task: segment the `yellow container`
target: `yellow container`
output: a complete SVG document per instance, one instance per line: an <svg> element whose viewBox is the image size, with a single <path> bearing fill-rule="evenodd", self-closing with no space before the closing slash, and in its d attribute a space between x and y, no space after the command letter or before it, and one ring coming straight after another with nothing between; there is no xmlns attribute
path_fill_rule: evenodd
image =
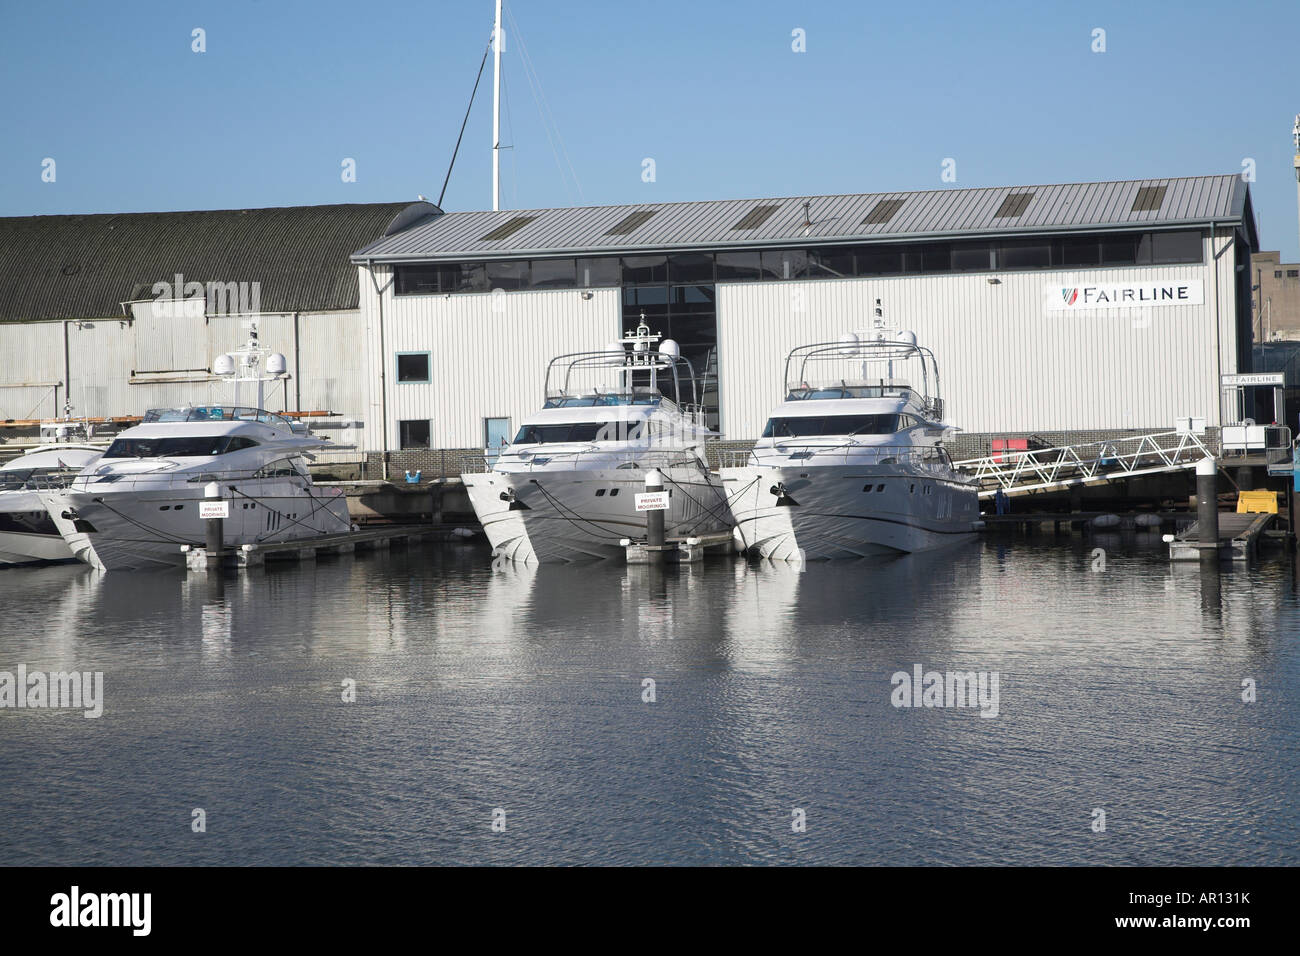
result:
<svg viewBox="0 0 1300 956"><path fill-rule="evenodd" d="M1263 513L1278 514L1278 496L1276 492L1264 490L1257 490L1253 491L1239 491L1236 513Z"/></svg>

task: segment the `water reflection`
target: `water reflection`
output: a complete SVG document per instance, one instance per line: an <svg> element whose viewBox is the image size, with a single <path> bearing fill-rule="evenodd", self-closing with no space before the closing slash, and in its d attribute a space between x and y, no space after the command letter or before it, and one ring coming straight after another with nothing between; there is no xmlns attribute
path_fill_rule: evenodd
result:
<svg viewBox="0 0 1300 956"><path fill-rule="evenodd" d="M87 862L74 836L87 818L116 820L96 844L99 862L673 862L1162 863L1297 862L1297 711L1297 594L1294 561L1210 568L1169 562L1156 536L1138 532L1039 542L1001 536L943 554L800 566L729 559L682 567L493 565L483 547L432 546L221 574L98 574L75 567L11 570L1 578L0 649L9 663L105 670L107 704L101 721L1 712L0 756L10 771L0 789L0 847L12 861ZM894 708L889 675L917 664L926 669L999 672L1002 710L997 720L958 710ZM196 849L159 821L201 798L224 815L222 831ZM1088 842L1090 810L1100 804L1123 823L1124 840ZM496 805L510 808L512 839L493 841L484 816ZM1244 677L1268 690L1254 706L1239 697ZM809 833L790 832L790 807L809 811ZM355 682L356 703L341 700L344 681Z"/></svg>

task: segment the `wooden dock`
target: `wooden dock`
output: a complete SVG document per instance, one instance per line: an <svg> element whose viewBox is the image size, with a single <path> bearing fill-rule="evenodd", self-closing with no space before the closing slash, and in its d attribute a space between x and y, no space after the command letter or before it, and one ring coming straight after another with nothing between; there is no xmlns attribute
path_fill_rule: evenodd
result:
<svg viewBox="0 0 1300 956"><path fill-rule="evenodd" d="M1257 553L1259 540L1278 516L1270 513L1249 513L1221 512L1218 517L1218 540L1213 542L1201 542L1199 522L1195 522L1169 542L1169 556L1172 561L1199 560L1204 550L1216 550L1221 557L1230 555L1233 560L1247 560Z"/></svg>
<svg viewBox="0 0 1300 956"><path fill-rule="evenodd" d="M223 550L218 561L209 561L208 551L203 547L181 546L186 558L186 568L191 571L206 571L215 564L243 568L263 565L266 561L284 560L311 561L323 554L345 554L360 551L387 549L394 544L407 544L411 541L433 537L450 537L455 529L426 525L394 525L319 536L315 538L241 545Z"/></svg>

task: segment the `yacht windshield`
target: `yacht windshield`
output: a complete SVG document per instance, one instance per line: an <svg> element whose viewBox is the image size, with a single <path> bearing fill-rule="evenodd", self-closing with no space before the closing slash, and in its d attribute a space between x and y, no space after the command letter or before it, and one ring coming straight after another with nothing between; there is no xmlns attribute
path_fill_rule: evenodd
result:
<svg viewBox="0 0 1300 956"><path fill-rule="evenodd" d="M635 440L642 436L642 422L615 421L611 422L584 422L538 425L524 425L514 439L514 444L532 444Z"/></svg>
<svg viewBox="0 0 1300 956"><path fill-rule="evenodd" d="M215 436L115 439L103 455L104 459L117 458L200 457L216 456L257 445L256 441L243 436L213 435Z"/></svg>
<svg viewBox="0 0 1300 956"><path fill-rule="evenodd" d="M899 397L915 391L906 385L895 384L887 386L873 385L835 385L823 387L803 387L791 390L787 396L786 401L861 398Z"/></svg>
<svg viewBox="0 0 1300 956"><path fill-rule="evenodd" d="M773 438L868 435L890 434L899 430L901 416L896 414L859 414L855 415L840 415L772 418L768 422L762 437Z"/></svg>
<svg viewBox="0 0 1300 956"><path fill-rule="evenodd" d="M148 410L142 418L143 423L168 422L221 421L251 421L287 428L291 427L289 421L282 416L257 408L242 406L232 406L212 405L210 406L192 406L180 408L160 408Z"/></svg>

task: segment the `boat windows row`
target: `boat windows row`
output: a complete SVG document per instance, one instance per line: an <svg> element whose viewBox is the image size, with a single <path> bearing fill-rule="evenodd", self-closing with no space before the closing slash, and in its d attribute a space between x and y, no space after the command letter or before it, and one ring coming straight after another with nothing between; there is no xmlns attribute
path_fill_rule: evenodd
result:
<svg viewBox="0 0 1300 956"><path fill-rule="evenodd" d="M852 414L842 415L775 417L769 420L762 434L763 438L780 438L833 436L877 435L890 434L922 424L921 419L909 414Z"/></svg>
<svg viewBox="0 0 1300 956"><path fill-rule="evenodd" d="M1202 229L989 240L776 249L578 258L454 262L396 267L396 294L404 295L589 288L665 284L710 284L716 282L770 281L881 276L1202 263L1204 254Z"/></svg>

